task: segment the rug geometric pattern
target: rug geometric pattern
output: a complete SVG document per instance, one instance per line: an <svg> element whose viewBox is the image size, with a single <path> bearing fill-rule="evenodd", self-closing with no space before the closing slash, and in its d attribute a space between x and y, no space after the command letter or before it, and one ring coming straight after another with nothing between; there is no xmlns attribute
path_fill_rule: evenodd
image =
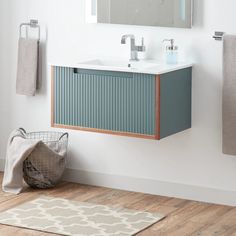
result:
<svg viewBox="0 0 236 236"><path fill-rule="evenodd" d="M0 213L0 223L3 224L42 231L45 232L53 233L70 236L131 236L143 230L164 218L162 214L143 212L120 208L114 208L109 206L93 204L84 202L71 201L65 199L42 196L34 200L20 205Z"/></svg>

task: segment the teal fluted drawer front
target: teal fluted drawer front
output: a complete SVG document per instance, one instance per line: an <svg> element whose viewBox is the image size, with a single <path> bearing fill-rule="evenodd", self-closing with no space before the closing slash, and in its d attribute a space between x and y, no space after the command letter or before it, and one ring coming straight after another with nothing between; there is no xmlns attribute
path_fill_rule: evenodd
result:
<svg viewBox="0 0 236 236"><path fill-rule="evenodd" d="M155 137L156 135L156 89L155 76L151 75L130 73L86 70L60 67L53 67L53 121L54 125L61 125L67 127L77 127L99 130L125 133L145 135Z"/></svg>

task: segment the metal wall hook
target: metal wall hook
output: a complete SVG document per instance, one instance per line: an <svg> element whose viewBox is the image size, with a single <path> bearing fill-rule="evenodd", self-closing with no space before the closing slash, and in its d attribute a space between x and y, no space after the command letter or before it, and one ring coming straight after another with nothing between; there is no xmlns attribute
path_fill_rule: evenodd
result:
<svg viewBox="0 0 236 236"><path fill-rule="evenodd" d="M222 41L224 34L224 32L218 31L216 31L214 36L213 37L214 39L218 41Z"/></svg>

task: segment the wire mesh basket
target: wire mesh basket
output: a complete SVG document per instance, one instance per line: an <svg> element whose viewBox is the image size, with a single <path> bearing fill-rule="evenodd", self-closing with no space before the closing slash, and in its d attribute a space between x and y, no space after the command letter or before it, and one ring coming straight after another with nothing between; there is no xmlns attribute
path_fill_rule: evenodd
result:
<svg viewBox="0 0 236 236"><path fill-rule="evenodd" d="M25 131L25 137L26 139L37 140L41 141L56 152L59 152L60 149L63 148L67 149L68 141L68 133L46 131L43 131L39 132L34 132L26 133Z"/></svg>
<svg viewBox="0 0 236 236"><path fill-rule="evenodd" d="M34 188L49 188L53 187L58 183L62 176L65 169L66 164L66 160L68 141L68 133L56 132L45 131L37 132L33 132L27 133L24 129L20 128L24 134L25 139L35 141L40 143L37 146L26 159L23 164L23 168L24 178L25 182L30 186Z"/></svg>

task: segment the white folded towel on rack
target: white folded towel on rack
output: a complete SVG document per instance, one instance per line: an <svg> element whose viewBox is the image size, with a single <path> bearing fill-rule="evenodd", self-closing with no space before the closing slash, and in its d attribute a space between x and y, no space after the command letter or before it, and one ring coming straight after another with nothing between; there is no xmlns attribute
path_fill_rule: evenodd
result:
<svg viewBox="0 0 236 236"><path fill-rule="evenodd" d="M30 96L34 96L36 92L38 75L38 65L39 41L36 39L21 38L19 39L18 48L18 66L17 71L16 90L17 94L25 95Z"/></svg>
<svg viewBox="0 0 236 236"><path fill-rule="evenodd" d="M230 155L236 155L236 98L236 35L224 35L223 58L223 153Z"/></svg>

